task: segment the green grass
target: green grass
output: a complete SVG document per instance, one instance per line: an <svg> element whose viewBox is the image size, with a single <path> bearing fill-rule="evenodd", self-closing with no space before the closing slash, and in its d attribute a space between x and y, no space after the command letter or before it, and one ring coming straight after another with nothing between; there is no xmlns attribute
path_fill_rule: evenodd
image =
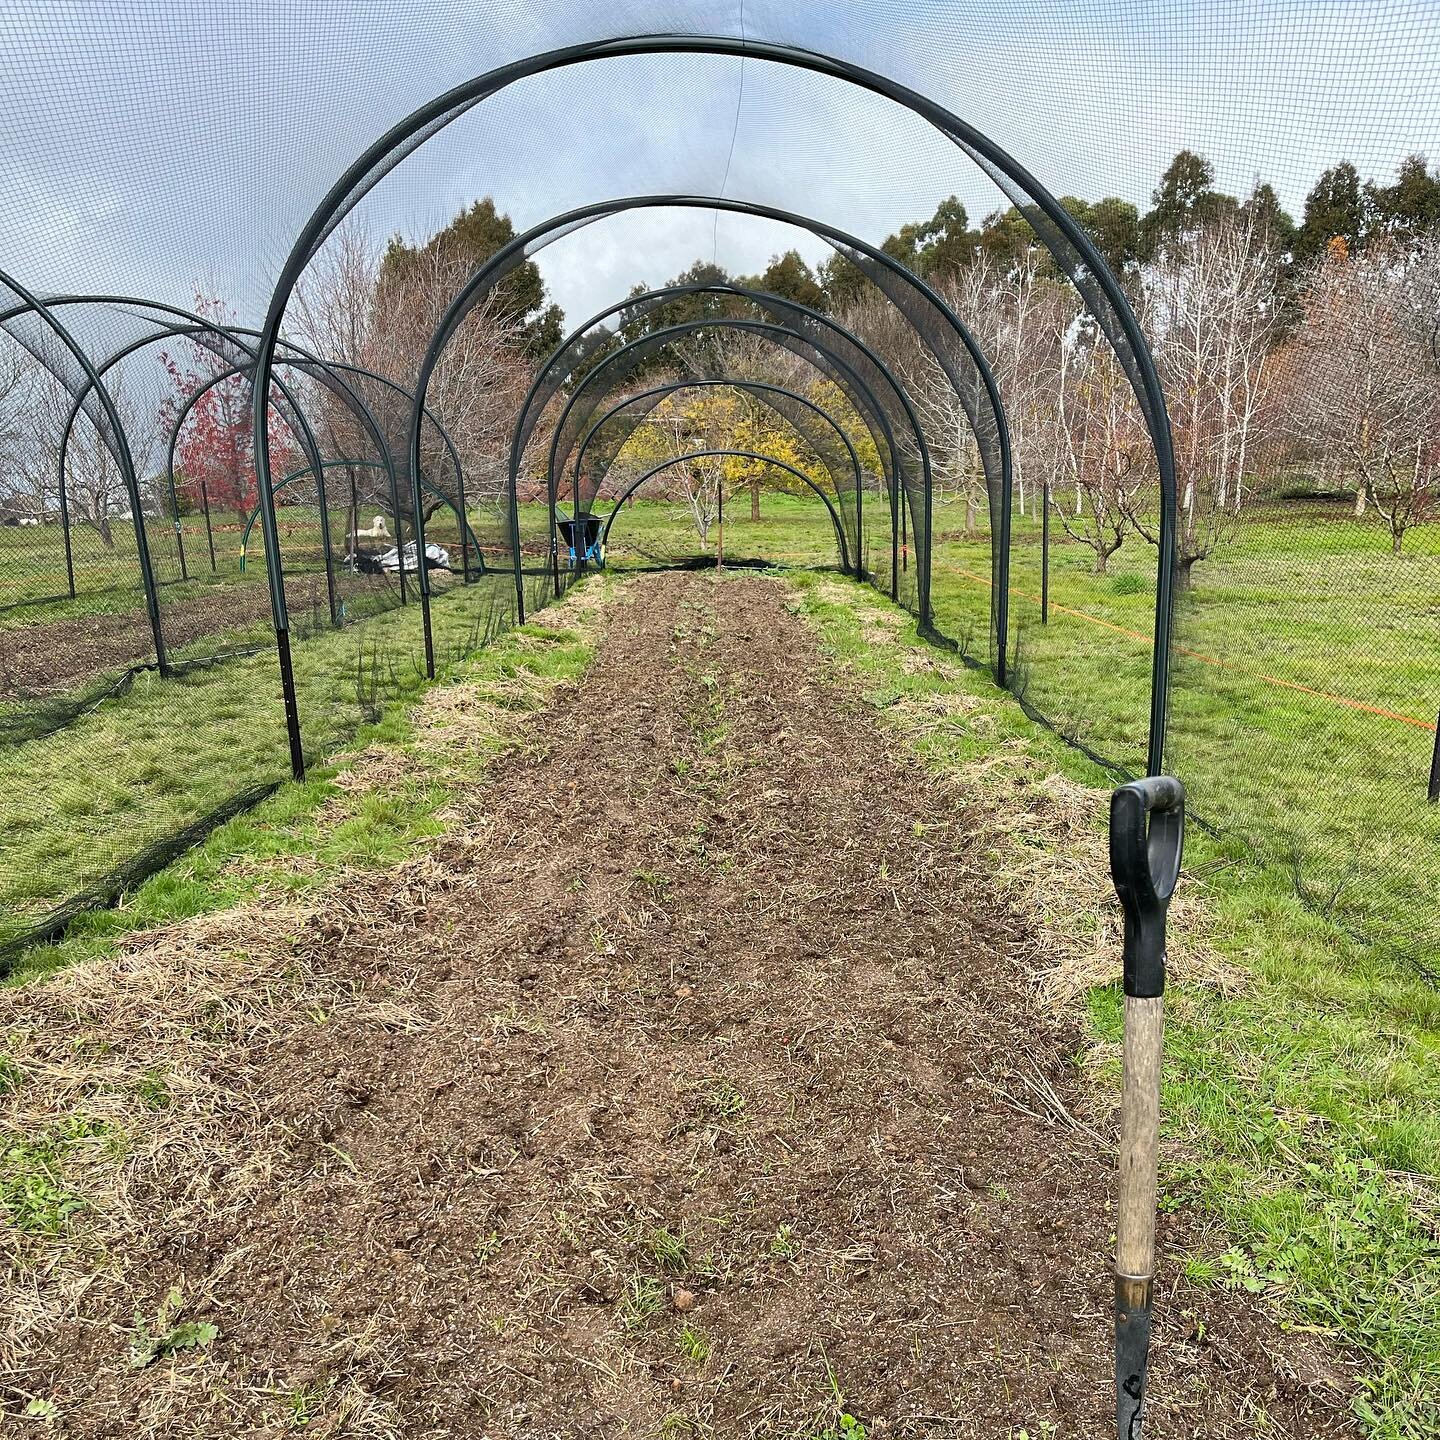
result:
<svg viewBox="0 0 1440 1440"><path fill-rule="evenodd" d="M1433 730L1354 707L1364 704L1433 725L1440 702L1440 526L1414 532L1397 560L1381 527L1345 518L1289 518L1274 510L1241 527L1233 544L1196 568L1194 589L1179 596L1174 632L1179 653L1173 674L1166 767L1186 780L1193 811L1233 838L1236 858L1252 850L1293 875L1312 904L1369 939L1432 969L1440 969L1440 909L1434 902L1433 862L1440 842L1440 808L1426 802L1426 785L1435 739ZM1032 520L1019 524L1012 579L1021 669L1028 699L1075 737L1136 770L1143 768L1149 687L1149 644L1096 621L1148 636L1154 628L1154 551L1128 540L1106 576L1094 575L1090 552L1074 545L1055 546L1051 564L1051 623L1038 624L1039 558ZM935 602L939 627L954 635L968 623L983 638L990 591L964 574L988 575L988 545L951 542L937 548Z"/></svg>
<svg viewBox="0 0 1440 1440"><path fill-rule="evenodd" d="M0 939L23 932L48 910L97 881L152 843L164 840L253 786L282 781L288 770L288 749L274 653L270 649L170 679L142 673L132 688L51 735L5 750L0 759ZM377 720L387 704L414 698L425 685L417 606L408 606L340 630L322 629L293 647L298 703L307 755L321 758ZM437 663L451 663L482 638L494 610L510 601L509 581L496 578L447 595L433 605Z"/></svg>
<svg viewBox="0 0 1440 1440"><path fill-rule="evenodd" d="M70 1216L84 1207L84 1201L67 1187L64 1172L67 1159L82 1146L99 1143L106 1146L114 1141L106 1127L76 1113L47 1133L36 1135L0 1134L0 1217L17 1232L59 1235Z"/></svg>
<svg viewBox="0 0 1440 1440"><path fill-rule="evenodd" d="M1187 783L1193 812L1229 838L1229 859L1258 855L1285 874L1311 906L1393 955L1440 973L1440 907L1435 900L1434 866L1440 847L1440 808L1425 800L1440 689L1440 525L1412 530L1398 559L1382 526L1314 505L1258 509L1217 556L1196 566L1194 589L1179 596L1166 764ZM1034 514L1016 518L1011 583L1012 646L1025 696L1067 736L1138 773L1144 769L1155 596L1154 550L1132 535L1111 562L1109 575L1094 575L1092 553L1052 524L1049 624L1040 625L1040 529ZM933 594L937 625L978 659L986 656L990 600L989 536L963 541L963 506L937 504ZM748 505L732 507L726 529L726 554L770 556L794 564L835 564L833 530L819 502L766 494L758 526L748 520ZM700 553L683 505L645 500L626 510L613 529L611 563L622 569L646 557ZM889 572L889 532L884 510L871 499L866 508L867 564ZM1412 724L1355 707L1372 706L1422 723Z"/></svg>
<svg viewBox="0 0 1440 1440"><path fill-rule="evenodd" d="M359 746L381 742L413 761L413 774L401 784L360 796L339 822L324 806L338 795L335 765L317 762L302 783L286 781L272 797L214 830L201 844L136 888L118 908L89 911L77 917L59 942L23 950L9 979L16 984L105 951L123 934L219 909L253 897L259 882L254 865L234 866L237 857L256 862L305 856L306 867L284 875L284 883L300 890L320 884L344 868L389 868L444 829L436 814L449 796L413 726L410 704L425 686L417 670L401 671L406 681L373 722L358 723L353 699L330 720L335 737ZM272 682L235 715L233 708L246 693L231 682L200 695L224 701L209 712L191 712L190 728L201 732L182 757L193 767L173 797L172 825L193 818L187 808L228 794L263 764L272 775L284 736ZM588 662L589 646L577 633L529 625L504 633L464 661L456 659L446 667L447 679L469 681L481 688L507 684L520 672L545 684L577 677ZM174 715L158 681L154 688L124 697L93 717L121 756L141 742L142 726ZM93 858L83 842L39 813L34 824L69 865L99 871L134 838L122 834L104 859ZM303 673L302 714L324 715L303 707L324 698L326 656L337 653L313 641L297 651L297 673ZM466 610L436 606L437 637L469 640ZM493 753L477 745L468 762L480 769ZM394 625L413 625L413 614L396 612L382 619ZM357 643L349 631L325 637L335 643ZM233 676L240 661L210 674ZM73 889L73 881L62 876L61 891ZM163 817L148 817L163 834ZM258 735L243 731L243 726L264 727ZM74 730L39 745L50 746ZM455 599L479 599L472 591Z"/></svg>
<svg viewBox="0 0 1440 1440"><path fill-rule="evenodd" d="M1262 1293L1290 1323L1314 1327L1361 1348L1370 1359L1354 1409L1376 1440L1431 1440L1440 1434L1440 1252L1433 1227L1440 1194L1440 994L1408 965L1354 939L1344 927L1301 905L1288 875L1259 863L1244 863L1196 829L1187 841L1187 869L1203 876L1218 949L1249 981L1229 997L1206 987L1171 985L1166 1039L1164 1204L1188 1202L1217 1220L1216 1240L1186 1265L1192 1275ZM897 644L868 642L856 616L885 603L859 587L821 593L816 578L797 572L798 606L817 626L830 653L851 667L861 689L886 714L895 700L959 688L981 704L911 737L918 751L937 769L958 771L1009 743L1085 783L1106 786L1110 777L1050 733L1032 724L981 672L962 671L959 680L905 667L906 651L925 649L910 626ZM1117 1084L1122 1001L1114 988L1092 992L1088 1014L1107 1082Z"/></svg>
<svg viewBox="0 0 1440 1440"><path fill-rule="evenodd" d="M74 524L70 536L76 595L69 596L63 536L58 525L39 527L0 526L0 630L90 614L122 614L144 604L133 522L117 518L112 525L112 543L107 547L94 529ZM178 542L170 521L151 518L146 533L155 577L160 586L162 607L200 596L212 587L264 581L264 555L258 523L250 533L248 567L241 567L241 543L245 522L233 512L212 512L213 566L202 515L183 516ZM315 508L282 505L277 515L287 574L303 571L323 573L322 531ZM448 547L459 568L459 525L454 512L441 508L426 525L427 539ZM497 516L473 508L468 518L476 534L499 533ZM349 511L331 515L331 550L343 553ZM384 507L366 503L361 510L362 527L381 512L393 536L394 516Z"/></svg>

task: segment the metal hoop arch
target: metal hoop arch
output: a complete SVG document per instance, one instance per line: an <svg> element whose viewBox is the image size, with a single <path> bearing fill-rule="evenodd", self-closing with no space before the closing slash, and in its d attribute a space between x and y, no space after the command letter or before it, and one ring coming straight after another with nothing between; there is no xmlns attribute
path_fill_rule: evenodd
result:
<svg viewBox="0 0 1440 1440"><path fill-rule="evenodd" d="M623 504L643 483L666 470L691 460L712 457L731 457L752 459L783 469L802 481L819 496L826 507L836 531L841 550L842 563L848 568L848 559L840 519L830 499L811 477L789 463L756 451L726 448L698 450L674 457L654 467L627 486L605 517L601 532L602 544L607 544L611 525Z"/></svg>
<svg viewBox="0 0 1440 1440"><path fill-rule="evenodd" d="M887 77L845 60L794 46L735 37L654 34L588 42L521 59L458 85L415 111L370 145L338 180L301 231L279 277L263 327L256 381L255 443L257 481L263 498L270 499L265 404L283 314L300 275L320 244L349 209L417 145L488 96L523 78L588 61L647 54L711 54L768 60L849 82L911 109L978 162L1013 197L1012 185L1040 211L1079 258L1076 266L1040 230L1036 233L1073 281L1087 275L1100 289L1134 361L1125 368L1139 399L1156 453L1161 493L1155 633L1152 654L1152 691L1147 764L1152 775L1161 771L1166 720L1177 501L1173 445L1161 383L1149 347L1119 283L1092 242L1055 197L999 145L941 105ZM267 504L267 522L273 531L273 504ZM1116 339L1104 316L1096 313L1105 330Z"/></svg>
<svg viewBox="0 0 1440 1440"><path fill-rule="evenodd" d="M863 470L853 444L837 421L820 406L794 391L767 382L720 377L699 377L674 382L628 397L612 407L593 423L577 448L575 466L577 471L581 468L585 452L591 440L609 420L627 408L650 398L663 399L672 394L688 389L730 388L772 393L786 396L803 405L831 426L845 447L854 468L857 496L863 485ZM842 561L847 571L852 570L842 536ZM855 570L861 564L857 555ZM784 418L783 412L775 411Z"/></svg>

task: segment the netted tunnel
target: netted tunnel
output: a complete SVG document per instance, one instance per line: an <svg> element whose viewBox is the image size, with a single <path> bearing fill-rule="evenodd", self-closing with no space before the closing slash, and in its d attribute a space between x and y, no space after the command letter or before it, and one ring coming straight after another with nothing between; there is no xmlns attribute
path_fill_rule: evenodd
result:
<svg viewBox="0 0 1440 1440"><path fill-rule="evenodd" d="M1163 1186L1161 1084L1168 925L1225 1003L1242 993L1211 934L1255 935L1293 909L1284 945L1252 943L1267 984L1332 951L1398 988L1440 976L1440 912L1432 886L1440 792L1435 586L1440 486L1440 180L1423 153L1440 145L1440 44L1430 7L1392 0L1336 8L1254 0L1209 4L695 3L517 6L487 0L349 0L332 7L9 6L0 106L11 135L0 278L0 973L104 941L153 876L172 893L270 872L215 859L263 802L348 805L342 843L404 866L463 815L467 863L493 881L506 846L531 856L518 884L544 888L529 838L635 809L600 780L650 722L551 657L584 632L585 606L648 584L680 618L627 631L669 644L697 694L675 711L706 740L663 774L684 777L738 725L707 635L772 703L807 708L821 681L776 639L801 608L860 607L819 652L850 727L912 720L925 764L1005 767L1031 742L1053 773L977 794L936 888L1065 890L1035 921L1038 946L1086 925L1087 1041L1119 1098L1114 1113L1072 1115L1045 1066L1021 1063L972 1087L1103 1152L1115 1180L1104 1302L1054 1281L1042 1302L1105 1334L1106 1426L1139 1437L1155 1333L1175 1324L1155 1279ZM646 1245L663 1276L560 1276L637 1334L673 1305L680 1351L718 1366L689 1311L724 1291L726 1265L670 1238L653 1195L613 1224L615 1247ZM1315 1138L1339 1119L1309 1090L1264 1143L1345 1193L1405 1176L1407 1216L1434 1185L1429 1142L1366 1129L1361 1162ZM1062 771L1109 795L1103 903L1023 839ZM1269 1252L1253 1205L1232 1247L1190 1266L1233 1290L1305 1292L1287 1326L1338 1314L1294 1243ZM556 790L505 717L542 709L541 671L582 715L568 789ZM683 863L780 821L727 785L740 760L700 796ZM755 1402L753 1435L873 1440L820 1347L830 1392L821 1420ZM137 1321L136 1372L219 1338L182 1320L186 1279ZM670 876L593 845L570 888L604 877L629 887L623 916L665 917ZM925 840L932 815L897 830L894 796L804 771L892 850ZM475 821L475 753L535 785L523 823ZM526 1004L568 927L538 934L491 914ZM733 1145L718 1051L701 1120L666 1120L666 1144ZM962 1157L932 1188L944 1224L1007 1191ZM1373 1436L1423 1436L1386 1377L1351 1407ZM293 926L341 952L372 914L354 897ZM1167 920L1189 822L1215 893ZM990 960L1029 953L1000 920L976 921L977 985L1006 990ZM540 1035L498 1002L464 1071L485 1076L502 1041ZM435 1017L387 971L388 1035L418 1035ZM489 1178L533 1155L516 1107L514 1156L476 1140L469 1173ZM934 1393L893 1434L971 1434ZM691 1400L677 1378L674 1434L736 1434ZM53 1401L0 1356L0 1411ZM800 1219L775 1214L766 1264L798 1267ZM732 632L717 620L729 583L772 590ZM887 1056L923 1033L921 995L883 1027ZM908 942L939 992L956 974L916 922ZM840 913L873 884L830 845ZM323 812L298 842L316 875L334 860ZM865 669L849 639L909 649L900 670ZM861 1245L832 1251L861 1292L876 1255ZM616 985L634 1015L652 1002L623 954ZM311 883L301 867L258 897L283 909ZM758 743L805 745L809 727L755 722ZM505 644L499 698L464 689ZM45 1131L56 1157L109 1133L99 1128ZM772 682L746 668L748 643L795 669ZM838 945L798 937L799 958L819 977ZM913 680L940 675L966 698L915 700ZM1005 1435L1071 1433L1015 1412ZM1083 852L1098 830L1076 818L1059 845ZM344 1389L325 1363L294 1394ZM325 1120L320 1150L360 1174ZM400 797L367 801L367 763ZM597 920L587 955L623 952ZM695 998L672 961L666 1004ZM1094 1375L1057 1343L1054 1373ZM954 1089L931 1038L931 1090ZM601 1146L609 1099L581 1127ZM793 1025L787 1065L818 1028ZM803 805L775 833L809 835ZM1167 1337L1161 1384L1181 1393ZM372 994L356 966L344 1002ZM1212 1040L1186 1031L1186 1065Z"/></svg>

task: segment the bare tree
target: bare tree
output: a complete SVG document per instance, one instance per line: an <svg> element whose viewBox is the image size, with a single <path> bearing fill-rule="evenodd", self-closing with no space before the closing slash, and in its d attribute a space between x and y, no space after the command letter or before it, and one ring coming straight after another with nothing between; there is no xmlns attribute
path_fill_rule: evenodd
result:
<svg viewBox="0 0 1440 1440"><path fill-rule="evenodd" d="M66 454L65 492L71 524L83 524L95 532L107 548L114 545L113 521L132 512L132 502L111 448L112 437L95 422L87 409L76 422ZM28 435L21 447L30 492L48 504L48 497L57 494L61 443L74 398L60 380L38 366L29 390ZM142 399L126 379L125 367L118 363L107 373L106 384L137 469L153 453L159 438L160 424L156 407ZM142 504L157 499L142 492Z"/></svg>
<svg viewBox="0 0 1440 1440"><path fill-rule="evenodd" d="M507 480L505 461L514 416L531 373L522 352L523 338L518 325L494 291L471 312L447 344L430 382L427 405L453 437L466 472L467 492L476 503L501 504ZM442 247L423 247L412 255L399 276L388 278L381 272L364 354L367 366L407 387L413 386L426 350L452 299L470 277L470 269L459 257ZM439 455L427 456L427 468L441 466ZM392 394L386 406L399 404Z"/></svg>
<svg viewBox="0 0 1440 1440"><path fill-rule="evenodd" d="M648 452L647 470L669 458L678 462L662 473L662 493L679 493L686 503L702 546L706 543L709 531L720 512L724 479L724 456L695 454L712 448L701 425L698 429L689 408L665 403L646 420L649 444L641 448Z"/></svg>
<svg viewBox="0 0 1440 1440"><path fill-rule="evenodd" d="M0 511L18 517L45 518L53 491L53 476L36 484L39 477L28 456L31 441L28 413L37 380L38 365L26 350L8 340L0 341L0 411Z"/></svg>
<svg viewBox="0 0 1440 1440"><path fill-rule="evenodd" d="M1386 522L1395 554L1401 553L1405 532L1432 517L1440 496L1440 277L1440 242L1432 237L1408 255L1381 245L1353 257L1336 246L1311 267L1302 284L1302 321L1290 353L1290 407L1297 432L1340 458L1357 491L1357 516L1371 506Z"/></svg>
<svg viewBox="0 0 1440 1440"><path fill-rule="evenodd" d="M352 222L336 230L303 276L286 322L297 340L322 358L369 369L411 390L430 340L453 297L471 275L462 258L447 247L422 247L408 254L404 267L387 268L379 245L360 225ZM528 376L518 326L493 295L476 306L447 345L430 382L426 405L454 441L464 468L467 502L480 505L504 503L507 474L505 462L512 418ZM341 389L311 383L310 403L323 420L323 433L331 455L358 460L373 454L374 443ZM410 416L408 399L388 386L348 374L344 378L376 417L391 453L404 453ZM422 429L422 466L427 477L450 476L449 455L433 425ZM402 511L408 503L408 493L398 497ZM440 502L427 505L427 517Z"/></svg>
<svg viewBox="0 0 1440 1440"><path fill-rule="evenodd" d="M1141 276L1143 316L1162 376L1174 435L1180 516L1176 572L1182 589L1191 585L1194 564L1211 555L1233 529L1244 499L1246 469L1252 462L1268 391L1273 380L1272 345L1276 322L1276 261L1271 234L1252 206L1213 219L1164 249ZM1153 508L1131 502L1129 513L1134 527L1152 543L1159 543Z"/></svg>
<svg viewBox="0 0 1440 1440"><path fill-rule="evenodd" d="M1121 548L1130 526L1130 514L1148 477L1149 439L1129 385L1114 353L1092 320L1077 316L1062 344L1051 425L1041 432L1050 438L1055 479L1073 492L1073 505L1052 500L1054 512L1068 535L1093 551L1095 574L1105 574L1111 557Z"/></svg>
<svg viewBox="0 0 1440 1440"><path fill-rule="evenodd" d="M285 316L287 328L308 350L329 360L361 366L370 350L376 290L380 271L379 249L359 221L352 217L336 229L302 275Z"/></svg>
<svg viewBox="0 0 1440 1440"><path fill-rule="evenodd" d="M1028 246L1004 269L987 255L978 256L948 283L946 297L973 333L989 360L1000 390L1011 437L1013 481L1018 512L1024 517L1035 502L1036 492L1048 493L1051 460L1045 438L1057 401L1054 387L1061 363L1061 347L1078 305L1068 287L1047 274L1039 243Z"/></svg>
<svg viewBox="0 0 1440 1440"><path fill-rule="evenodd" d="M985 473L969 417L947 369L895 305L878 292L869 292L845 315L845 323L881 354L908 392L923 429L930 454L935 499L942 501L965 500L967 535L975 532L977 512L985 497Z"/></svg>

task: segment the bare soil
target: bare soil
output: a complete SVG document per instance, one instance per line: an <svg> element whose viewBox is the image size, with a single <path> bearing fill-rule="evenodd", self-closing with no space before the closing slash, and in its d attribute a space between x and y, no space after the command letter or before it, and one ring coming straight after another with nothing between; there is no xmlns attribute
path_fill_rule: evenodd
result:
<svg viewBox="0 0 1440 1440"><path fill-rule="evenodd" d="M143 605L122 613L83 615L0 631L0 700L20 700L65 693L95 678L154 660L154 644L147 611ZM272 607L262 573L250 583L217 584L188 599L176 600L160 590L161 620L167 648L177 652L211 634L270 621ZM324 576L287 576L287 595L298 622L302 616L327 604Z"/></svg>
<svg viewBox="0 0 1440 1440"><path fill-rule="evenodd" d="M302 973L376 1003L219 1028L203 1052L224 1128L260 1124L248 1157L150 1167L128 1178L126 1204L154 1220L35 1344L23 1393L57 1396L65 1435L370 1435L488 1437L826 1436L840 1395L873 1437L1100 1437L1112 1429L1109 1262L1112 1140L1068 1119L1086 1108L1078 1025L1035 1006L1015 925L990 888L974 827L828 667L778 582L761 577L663 574L629 581L586 680L524 723L521 742L457 808L453 831L430 858L332 895L277 974ZM1150 1433L1156 1437L1349 1436L1344 1361L1315 1337L1284 1334L1252 1296L1187 1283L1167 1258L1158 1289ZM207 1348L135 1369L127 1361L137 1315L153 1315L176 1284L220 1334ZM1167 1256L1194 1223L1182 1214L1165 1218Z"/></svg>

